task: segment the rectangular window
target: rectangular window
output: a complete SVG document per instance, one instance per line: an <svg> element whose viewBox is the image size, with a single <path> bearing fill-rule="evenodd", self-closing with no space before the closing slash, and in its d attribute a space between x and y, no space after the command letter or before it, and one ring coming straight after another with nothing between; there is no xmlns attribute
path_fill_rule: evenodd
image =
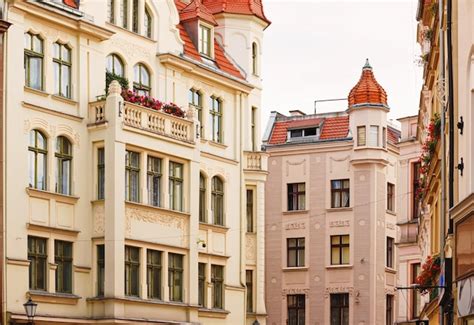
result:
<svg viewBox="0 0 474 325"><path fill-rule="evenodd" d="M246 278L247 298L247 307L246 309L248 313L252 313L254 311L253 304L253 294L254 296L253 289L253 271L251 270L246 270Z"/></svg>
<svg viewBox="0 0 474 325"><path fill-rule="evenodd" d="M147 284L148 298L153 299L161 299L161 275L162 265L161 260L163 254L159 251L147 249Z"/></svg>
<svg viewBox="0 0 474 325"><path fill-rule="evenodd" d="M387 130L384 126L382 129L382 144L383 148L386 148L387 144Z"/></svg>
<svg viewBox="0 0 474 325"><path fill-rule="evenodd" d="M99 148L97 152L98 157L97 164L97 177L98 187L97 191L98 191L97 197L100 201L101 200L105 198L105 149L103 148Z"/></svg>
<svg viewBox="0 0 474 325"><path fill-rule="evenodd" d="M357 146L365 146L366 144L366 127L364 126L358 126L357 129Z"/></svg>
<svg viewBox="0 0 474 325"><path fill-rule="evenodd" d="M39 35L28 33L24 33L25 40L24 38L25 43L24 54L25 83L26 87L29 87L40 90L43 90L43 64L44 56L43 41Z"/></svg>
<svg viewBox="0 0 474 325"><path fill-rule="evenodd" d="M134 296L139 297L139 287L140 287L139 283L140 257L140 249L136 247L129 246L125 246L125 296Z"/></svg>
<svg viewBox="0 0 474 325"><path fill-rule="evenodd" d="M169 162L169 189L170 209L179 211L183 211L183 164L178 163L174 162Z"/></svg>
<svg viewBox="0 0 474 325"><path fill-rule="evenodd" d="M350 183L349 179L343 179L339 180L331 180L331 208L335 208L348 207L350 206Z"/></svg>
<svg viewBox="0 0 474 325"><path fill-rule="evenodd" d="M211 281L213 285L213 306L211 307L218 309L223 309L223 301L224 279L224 267L219 265L212 265L211 268Z"/></svg>
<svg viewBox="0 0 474 325"><path fill-rule="evenodd" d="M386 266L390 268L393 268L394 266L394 238L388 237L386 239Z"/></svg>
<svg viewBox="0 0 474 325"><path fill-rule="evenodd" d="M341 294L330 294L330 309L331 325L349 325L349 293L343 293Z"/></svg>
<svg viewBox="0 0 474 325"><path fill-rule="evenodd" d="M132 0L132 31L136 33L138 33L138 26L139 22L138 15L138 0Z"/></svg>
<svg viewBox="0 0 474 325"><path fill-rule="evenodd" d="M73 246L71 242L55 240L55 264L57 264L56 275L56 292L65 293L72 293L72 272L73 250Z"/></svg>
<svg viewBox="0 0 474 325"><path fill-rule="evenodd" d="M170 301L174 301L183 302L183 255L171 253L169 253L168 277L169 285L169 297Z"/></svg>
<svg viewBox="0 0 474 325"><path fill-rule="evenodd" d="M115 0L107 0L107 18L108 22L112 23L113 24L115 23L114 10L114 4Z"/></svg>
<svg viewBox="0 0 474 325"><path fill-rule="evenodd" d="M337 235L335 236L331 236L331 265L342 265L350 263L350 249L349 251L350 246L349 235Z"/></svg>
<svg viewBox="0 0 474 325"><path fill-rule="evenodd" d="M223 113L222 112L222 100L214 96L211 96L210 109L209 113L210 123L212 133L211 136L211 140L218 143L222 143L223 141L222 132L223 134L222 117Z"/></svg>
<svg viewBox="0 0 474 325"><path fill-rule="evenodd" d="M71 98L71 49L65 45L57 42L53 44L53 62L54 88L54 94L60 96L67 98Z"/></svg>
<svg viewBox="0 0 474 325"><path fill-rule="evenodd" d="M198 302L199 306L205 307L206 291L206 273L205 275L206 269L206 264L204 263L199 263L198 266Z"/></svg>
<svg viewBox="0 0 474 325"><path fill-rule="evenodd" d="M305 183L292 183L294 184L289 184L287 185L288 195L288 211L303 210L305 210Z"/></svg>
<svg viewBox="0 0 474 325"><path fill-rule="evenodd" d="M29 266L29 288L33 290L41 290L46 291L47 289L47 240L43 238L28 236L28 259L30 263Z"/></svg>
<svg viewBox="0 0 474 325"><path fill-rule="evenodd" d="M420 186L420 174L421 162L417 162L412 164L412 177L413 181L412 188L412 219L414 219L418 218L419 210L419 206L418 193Z"/></svg>
<svg viewBox="0 0 474 325"><path fill-rule="evenodd" d="M386 324L388 325L392 325L393 323L393 295L386 295Z"/></svg>
<svg viewBox="0 0 474 325"><path fill-rule="evenodd" d="M139 202L139 196L140 160L140 154L136 152L126 151L126 157L125 161L126 165L125 178L125 189L126 187L125 196L127 201Z"/></svg>
<svg viewBox="0 0 474 325"><path fill-rule="evenodd" d="M305 295L298 294L300 295L287 295L287 306L288 318L287 325L305 325Z"/></svg>
<svg viewBox="0 0 474 325"><path fill-rule="evenodd" d="M200 174L200 179L199 204L199 221L202 222L206 222L207 218L206 207L207 207L206 200L206 179L203 174Z"/></svg>
<svg viewBox="0 0 474 325"><path fill-rule="evenodd" d="M200 126L199 129L199 135L201 138L204 137L203 128L203 116L202 97L201 92L193 88L192 87L189 91L189 98L188 100L190 105L192 105L197 112L197 115Z"/></svg>
<svg viewBox="0 0 474 325"><path fill-rule="evenodd" d="M101 244L103 245L97 245L97 284L98 282L97 291L97 295L100 296L104 296L105 280L105 245Z"/></svg>
<svg viewBox="0 0 474 325"><path fill-rule="evenodd" d="M370 126L369 133L368 146L371 147L378 147L379 145L379 135L378 137L379 131L379 127L377 126L372 126L374 125Z"/></svg>
<svg viewBox="0 0 474 325"><path fill-rule="evenodd" d="M200 24L199 29L199 53L209 57L211 56L211 29Z"/></svg>
<svg viewBox="0 0 474 325"><path fill-rule="evenodd" d="M147 173L147 178L148 200L148 204L155 206L160 206L161 184L161 159L159 158L148 156Z"/></svg>
<svg viewBox="0 0 474 325"><path fill-rule="evenodd" d="M256 107L252 107L251 110L251 133L251 143L252 151L257 151L257 147L256 128L256 117L257 109Z"/></svg>
<svg viewBox="0 0 474 325"><path fill-rule="evenodd" d="M418 319L421 311L421 295L419 291L417 290L410 290L411 292L412 309L411 312L412 319ZM421 268L421 267L420 263L416 263L411 265L411 283L414 284L420 272Z"/></svg>
<svg viewBox="0 0 474 325"><path fill-rule="evenodd" d="M254 232L254 200L253 195L254 197L254 191L250 189L246 189L246 202L247 210L246 208L247 222L247 232L251 233Z"/></svg>
<svg viewBox="0 0 474 325"><path fill-rule="evenodd" d="M127 28L128 26L128 0L121 0L120 5L120 15L122 22L122 26L123 28Z"/></svg>
<svg viewBox="0 0 474 325"><path fill-rule="evenodd" d="M394 212L395 211L394 206L395 202L395 185L390 183L387 183L387 210L390 211Z"/></svg>
<svg viewBox="0 0 474 325"><path fill-rule="evenodd" d="M287 238L287 267L305 267L305 238Z"/></svg>

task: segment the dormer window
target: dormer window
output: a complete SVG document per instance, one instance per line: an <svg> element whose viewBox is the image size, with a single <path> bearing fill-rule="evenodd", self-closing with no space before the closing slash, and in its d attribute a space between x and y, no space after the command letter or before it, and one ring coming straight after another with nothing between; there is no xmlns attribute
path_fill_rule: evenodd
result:
<svg viewBox="0 0 474 325"><path fill-rule="evenodd" d="M308 127L310 128L299 129L295 129L289 130L289 138L290 140L295 139L310 137L319 137L320 133L320 128L318 127Z"/></svg>
<svg viewBox="0 0 474 325"><path fill-rule="evenodd" d="M212 32L210 27L200 24L199 27L199 53L205 56L210 57L211 57L211 36Z"/></svg>

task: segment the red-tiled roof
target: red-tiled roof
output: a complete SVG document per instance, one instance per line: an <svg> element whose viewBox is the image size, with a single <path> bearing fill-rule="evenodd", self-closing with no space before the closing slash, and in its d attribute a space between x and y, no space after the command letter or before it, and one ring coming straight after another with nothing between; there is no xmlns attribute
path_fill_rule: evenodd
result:
<svg viewBox="0 0 474 325"><path fill-rule="evenodd" d="M261 0L203 0L203 2L213 14L222 13L228 13L248 15L253 15L258 17L266 22L270 25L270 21L266 17L264 13L262 2Z"/></svg>
<svg viewBox="0 0 474 325"><path fill-rule="evenodd" d="M336 117L326 118L321 132L320 139L322 140L337 139L346 138L348 134L349 130L349 116L343 116L341 117Z"/></svg>
<svg viewBox="0 0 474 325"><path fill-rule="evenodd" d="M317 126L324 120L320 118L311 118L313 119L309 119L295 120L289 121L288 128L295 128L306 127Z"/></svg>
<svg viewBox="0 0 474 325"><path fill-rule="evenodd" d="M398 130L392 127L388 126L387 131L387 140L389 143L396 144L398 143L401 135L401 132Z"/></svg>
<svg viewBox="0 0 474 325"><path fill-rule="evenodd" d="M387 106L387 95L385 91L376 80L373 73L372 69L367 59L366 64L363 68L361 77L359 81L350 92L348 97L349 107L360 104L369 104L382 105Z"/></svg>
<svg viewBox="0 0 474 325"><path fill-rule="evenodd" d="M79 1L77 0L63 0L63 3L66 5L75 9L78 9L79 7Z"/></svg>
<svg viewBox="0 0 474 325"><path fill-rule="evenodd" d="M182 22L195 19L200 19L213 25L216 26L217 22L214 17L212 13L201 3L201 0L192 0L187 6L180 10L180 21Z"/></svg>
<svg viewBox="0 0 474 325"><path fill-rule="evenodd" d="M286 142L287 134L287 129L289 122L290 121L284 121L282 122L276 122L273 128L273 129L270 140L269 139L269 144L282 144Z"/></svg>

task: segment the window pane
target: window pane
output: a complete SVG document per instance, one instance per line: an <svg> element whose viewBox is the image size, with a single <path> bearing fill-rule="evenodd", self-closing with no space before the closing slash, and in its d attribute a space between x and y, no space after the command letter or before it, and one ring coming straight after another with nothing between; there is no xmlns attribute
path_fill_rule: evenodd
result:
<svg viewBox="0 0 474 325"><path fill-rule="evenodd" d="M357 128L357 137L358 135L357 141L357 145L360 146L365 146L366 144L366 131L365 126L360 126L358 127Z"/></svg>
<svg viewBox="0 0 474 325"><path fill-rule="evenodd" d="M29 86L32 88L38 89L42 89L42 73L43 75L42 68L42 58L33 57L29 59L30 66L29 67L30 71L29 78Z"/></svg>
<svg viewBox="0 0 474 325"><path fill-rule="evenodd" d="M368 146L375 147L379 146L378 135L378 126L370 126L370 130Z"/></svg>
<svg viewBox="0 0 474 325"><path fill-rule="evenodd" d="M349 247L343 247L342 250L342 264L349 264L349 259L350 255L349 251Z"/></svg>
<svg viewBox="0 0 474 325"><path fill-rule="evenodd" d="M33 51L39 53L43 53L43 43L39 36L35 35L34 37L33 35Z"/></svg>

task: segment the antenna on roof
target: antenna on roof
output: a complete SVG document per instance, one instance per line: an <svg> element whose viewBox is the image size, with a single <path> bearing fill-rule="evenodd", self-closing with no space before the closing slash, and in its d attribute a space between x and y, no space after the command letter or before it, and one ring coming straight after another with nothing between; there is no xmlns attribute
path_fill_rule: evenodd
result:
<svg viewBox="0 0 474 325"><path fill-rule="evenodd" d="M342 101L347 101L347 98L336 98L332 99L318 99L314 101L314 114L317 114L317 103L324 102Z"/></svg>

